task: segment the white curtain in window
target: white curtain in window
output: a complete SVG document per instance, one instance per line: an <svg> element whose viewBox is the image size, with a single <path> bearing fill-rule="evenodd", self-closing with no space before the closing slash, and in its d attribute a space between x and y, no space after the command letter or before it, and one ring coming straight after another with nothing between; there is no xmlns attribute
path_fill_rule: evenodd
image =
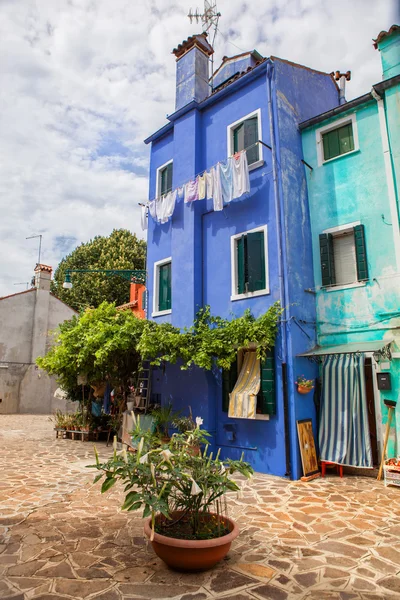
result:
<svg viewBox="0 0 400 600"><path fill-rule="evenodd" d="M336 281L337 286L350 283L357 281L357 274L355 248L354 235L353 231L333 237L333 248L335 269Z"/></svg>

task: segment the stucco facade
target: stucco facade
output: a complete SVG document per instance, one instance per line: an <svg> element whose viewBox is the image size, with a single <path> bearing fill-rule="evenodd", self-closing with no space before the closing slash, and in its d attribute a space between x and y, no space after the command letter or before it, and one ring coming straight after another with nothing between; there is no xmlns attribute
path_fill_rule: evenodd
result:
<svg viewBox="0 0 400 600"><path fill-rule="evenodd" d="M44 265L38 265L35 271L35 288L0 299L0 413L18 413L49 414L58 408L66 410L66 401L54 398L54 393L57 387L56 380L37 368L35 363L36 357L45 355L52 342L51 332L61 323L71 318L76 312L50 293L51 268Z"/></svg>
<svg viewBox="0 0 400 600"><path fill-rule="evenodd" d="M194 86L190 70L195 61L189 56L199 48L190 48L177 59L177 109L166 126L146 140L151 146L149 199L155 198L157 193L157 169L173 159L173 189L177 188L229 155L229 127L254 112L258 115L259 137L267 146L260 145L260 159L250 172L251 193L233 201L220 212L214 212L211 200L201 200L188 206L179 198L172 219L166 224L155 223L149 216L147 261L148 279L148 317L160 322L167 321L181 328L191 326L199 307L210 305L212 314L227 318L241 315L248 307L256 317L262 314L277 300L286 308L275 348L276 396L276 414L265 420L231 419L222 408L222 379L220 369L208 372L195 368L185 372L172 364L154 371L152 390L163 403L172 400L174 408L187 410L189 404L195 415L201 415L214 443L226 457L239 458L242 452L256 470L296 478L302 474L297 438L296 419L315 418L312 395L299 397L294 383L297 375L304 374L311 378L316 374L316 366L295 357L310 343L315 343L315 298L307 290L314 286L308 207L301 140L297 124L313 115L339 105L338 89L330 75L312 70L278 58L260 59L258 54L241 55L236 66L234 58L226 62L226 74L221 68L214 83L214 92L193 100L200 88ZM267 238L268 290L258 295L235 298L232 281L231 237L264 226ZM157 315L155 308L155 264L172 257L172 307L169 314ZM240 68L241 74L225 81Z"/></svg>
<svg viewBox="0 0 400 600"><path fill-rule="evenodd" d="M384 81L374 86L371 92L343 106L338 110L323 114L301 124L305 160L313 169L306 169L311 221L312 243L317 309L317 329L318 343L323 347L331 345L368 342L375 340L392 340L392 361L383 360L376 362L373 358L375 405L379 451L381 451L388 411L382 399L389 399L400 402L400 250L399 219L400 115L399 107L400 97L400 28L392 28L390 35L384 35L376 46L381 53ZM368 269L368 279L347 285L324 286L322 282L320 236L323 232L332 232L358 224L364 226ZM354 150L321 162L322 143L320 133L351 122L354 136ZM388 454L393 457L400 450L400 412L397 407L396 415L397 425L392 431ZM391 372L392 390L379 391L376 382L376 372Z"/></svg>

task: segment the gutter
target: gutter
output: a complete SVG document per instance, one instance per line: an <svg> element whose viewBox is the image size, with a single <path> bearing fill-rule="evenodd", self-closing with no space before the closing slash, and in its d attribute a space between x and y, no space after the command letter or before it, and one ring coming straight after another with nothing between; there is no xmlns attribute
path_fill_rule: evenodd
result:
<svg viewBox="0 0 400 600"><path fill-rule="evenodd" d="M393 230L393 237L397 272L400 272L400 240L399 217L396 194L395 177L393 168L392 155L388 133L387 120L384 99L378 92L378 86L373 86L371 90L371 96L375 99L377 103L384 159L390 211Z"/></svg>

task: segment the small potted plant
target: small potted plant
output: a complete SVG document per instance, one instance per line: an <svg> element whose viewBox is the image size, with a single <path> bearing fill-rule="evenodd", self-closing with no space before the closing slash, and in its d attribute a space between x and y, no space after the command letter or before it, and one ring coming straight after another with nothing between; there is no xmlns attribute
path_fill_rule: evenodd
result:
<svg viewBox="0 0 400 600"><path fill-rule="evenodd" d="M304 395L309 393L314 387L313 384L313 380L309 380L304 377L304 375L299 375L296 380L297 390L299 393Z"/></svg>
<svg viewBox="0 0 400 600"><path fill-rule="evenodd" d="M176 413L173 412L172 405L173 404L169 403L168 404L154 408L151 413L153 420L154 424L155 432L163 443L169 443L170 439L169 432L169 428L172 423L177 417Z"/></svg>
<svg viewBox="0 0 400 600"><path fill-rule="evenodd" d="M236 472L249 478L253 472L251 466L242 460L221 460L219 450L214 457L208 450L208 433L200 428L200 417L196 428L192 431L181 434L171 441L169 448L161 447L150 432L143 432L135 454L124 451L117 455L116 437L114 440L114 456L108 461L101 464L96 451L96 464L91 466L99 471L95 481L103 479L101 491L105 492L118 481L122 482L126 495L122 509L130 511L142 509L145 520L144 532L150 540L157 555L171 567L185 571L198 571L210 568L225 557L239 532L237 524L226 515L226 501L223 495L229 491L240 491L239 485L230 477ZM205 445L204 451L197 456L186 450L194 442L199 446ZM136 427L135 434L140 433L140 422Z"/></svg>

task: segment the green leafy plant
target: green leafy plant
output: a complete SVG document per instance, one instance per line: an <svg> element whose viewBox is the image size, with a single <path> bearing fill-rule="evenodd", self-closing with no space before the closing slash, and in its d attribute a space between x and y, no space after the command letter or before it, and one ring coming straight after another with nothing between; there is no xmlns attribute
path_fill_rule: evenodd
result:
<svg viewBox="0 0 400 600"><path fill-rule="evenodd" d="M227 533L224 517L226 511L225 492L240 491L240 486L230 477L236 472L248 478L254 473L250 465L242 460L237 461L220 459L220 450L214 455L208 452L208 432L200 429L200 422L194 431L173 436L169 448L154 446L152 438L144 432L135 454L124 451L118 455L115 443L113 458L101 464L96 451L96 464L91 466L99 471L95 481L102 480L101 492L106 492L119 481L123 484L126 495L122 508L129 511L143 509L143 518L151 516L152 531L171 537L185 539L210 539L223 536ZM205 450L196 456L189 451L193 444L201 445L206 444ZM140 425L136 424L137 432L140 432Z"/></svg>
<svg viewBox="0 0 400 600"><path fill-rule="evenodd" d="M155 430L158 435L162 437L168 437L169 433L169 427L174 419L177 415L173 410L172 403L168 403L168 404L154 408L151 413L152 417L153 417Z"/></svg>
<svg viewBox="0 0 400 600"><path fill-rule="evenodd" d="M296 380L296 384L299 386L312 389L311 388L313 387L313 380L309 380L304 377L304 375L299 375Z"/></svg>

